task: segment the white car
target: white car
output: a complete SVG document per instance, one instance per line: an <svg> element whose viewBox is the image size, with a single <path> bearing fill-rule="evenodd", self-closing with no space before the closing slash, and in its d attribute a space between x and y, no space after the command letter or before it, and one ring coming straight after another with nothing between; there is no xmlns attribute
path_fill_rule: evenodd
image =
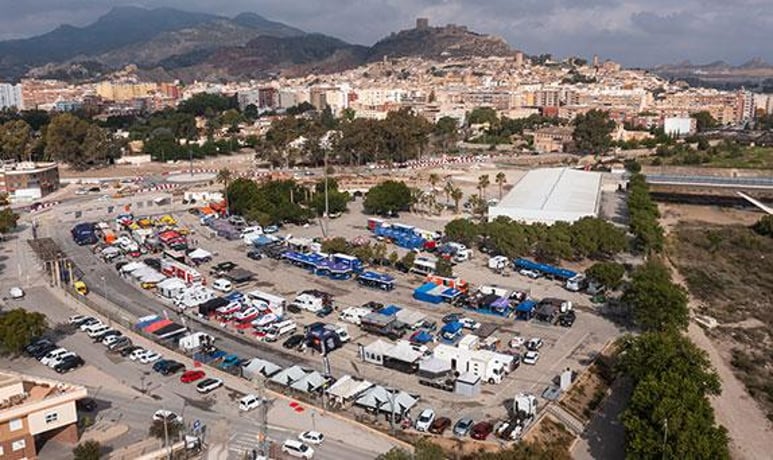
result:
<svg viewBox="0 0 773 460"><path fill-rule="evenodd" d="M88 335L88 336L93 338L99 336L99 335L104 333L111 329L108 325L102 324L100 326L94 327L91 328L86 331Z"/></svg>
<svg viewBox="0 0 773 460"><path fill-rule="evenodd" d="M290 456L295 457L309 459L313 458L314 454L314 450L309 446L299 441L292 439L287 439L282 446L282 452Z"/></svg>
<svg viewBox="0 0 773 460"><path fill-rule="evenodd" d="M196 388L199 393L205 394L215 390L223 385L223 380L218 378L208 378L198 383Z"/></svg>
<svg viewBox="0 0 773 460"><path fill-rule="evenodd" d="M531 338L525 345L527 349L528 350L532 351L536 351L542 347L543 343L542 339L538 338Z"/></svg>
<svg viewBox="0 0 773 460"><path fill-rule="evenodd" d="M64 361L64 359L77 356L76 353L72 352L66 352L55 357L48 361L47 365L49 368L53 368L59 364Z"/></svg>
<svg viewBox="0 0 773 460"><path fill-rule="evenodd" d="M50 352L40 359L40 362L44 365L48 366L51 361L64 354L70 352L66 349L60 347Z"/></svg>
<svg viewBox="0 0 773 460"><path fill-rule="evenodd" d="M153 362L156 361L161 358L161 356L158 352L148 350L145 354L139 357L139 361L143 364L148 364Z"/></svg>
<svg viewBox="0 0 773 460"><path fill-rule="evenodd" d="M175 413L168 410L162 409L156 411L153 415L153 421L162 421L166 420L169 424L169 422L183 423L183 418Z"/></svg>
<svg viewBox="0 0 773 460"><path fill-rule="evenodd" d="M534 270L525 269L521 269L518 273L522 275L534 279L540 278L542 275L538 272Z"/></svg>
<svg viewBox="0 0 773 460"><path fill-rule="evenodd" d="M77 324L81 324L92 317L87 315L74 315L68 318L68 323L73 325Z"/></svg>
<svg viewBox="0 0 773 460"><path fill-rule="evenodd" d="M435 419L435 414L433 410L429 408L425 408L420 414L417 419L415 423L415 429L418 431L427 431L432 424Z"/></svg>
<svg viewBox="0 0 773 460"><path fill-rule="evenodd" d="M471 318L465 317L462 318L457 321L462 324L463 328L469 329L472 330L477 330L481 325L480 323L476 321Z"/></svg>
<svg viewBox="0 0 773 460"><path fill-rule="evenodd" d="M525 343L525 339L524 338L519 336L516 336L511 339L509 343L509 347L514 349L522 347Z"/></svg>
<svg viewBox="0 0 773 460"><path fill-rule="evenodd" d="M25 294L24 290L20 287L11 287L9 290L9 295L11 299L22 299L25 295Z"/></svg>
<svg viewBox="0 0 773 460"><path fill-rule="evenodd" d="M314 431L307 431L299 434L298 439L303 442L314 445L320 445L324 441L325 437L322 433Z"/></svg>
<svg viewBox="0 0 773 460"><path fill-rule="evenodd" d="M106 347L123 338L122 334L118 333L119 334L110 335L104 338L101 343Z"/></svg>
<svg viewBox="0 0 773 460"><path fill-rule="evenodd" d="M130 360L135 361L136 361L142 357L149 352L149 351L142 348L139 348L135 350L128 356Z"/></svg>
<svg viewBox="0 0 773 460"><path fill-rule="evenodd" d="M249 411L258 407L263 401L256 395L252 394L248 394L239 400L239 410L245 412Z"/></svg>
<svg viewBox="0 0 773 460"><path fill-rule="evenodd" d="M537 362L539 358L539 352L533 351L528 351L523 355L522 360L523 364L531 365L535 365Z"/></svg>
<svg viewBox="0 0 773 460"><path fill-rule="evenodd" d="M84 332L87 332L92 328L102 324L101 321L96 318L91 318L84 321L84 322L80 324L79 329Z"/></svg>

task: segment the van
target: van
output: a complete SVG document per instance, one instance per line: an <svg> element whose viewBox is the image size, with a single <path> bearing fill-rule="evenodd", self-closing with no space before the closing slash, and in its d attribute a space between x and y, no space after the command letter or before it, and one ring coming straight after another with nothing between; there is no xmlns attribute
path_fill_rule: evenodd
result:
<svg viewBox="0 0 773 460"><path fill-rule="evenodd" d="M295 322L291 320L288 320L276 323L269 327L265 336L264 337L265 340L271 342L278 340L282 336L289 334L297 330L297 326Z"/></svg>
<svg viewBox="0 0 773 460"><path fill-rule="evenodd" d="M241 230L240 234L240 238L243 239L248 235L251 235L251 239L257 238L259 235L263 234L263 230L261 226L251 226L245 228Z"/></svg>
<svg viewBox="0 0 773 460"><path fill-rule="evenodd" d="M86 331L89 336L93 338L98 336L111 329L108 325L102 325L100 326Z"/></svg>
<svg viewBox="0 0 773 460"><path fill-rule="evenodd" d="M324 305L324 301L320 298L309 294L301 294L296 297L293 303L295 306L313 313L316 313L323 309Z"/></svg>
<svg viewBox="0 0 773 460"><path fill-rule="evenodd" d="M325 325L325 328L334 332L337 334L341 342L341 343L345 343L351 340L351 336L349 335L347 326L343 324L338 323L334 325Z"/></svg>
<svg viewBox="0 0 773 460"><path fill-rule="evenodd" d="M226 279L220 278L213 281L212 286L213 289L226 293L230 292L233 288L232 283Z"/></svg>

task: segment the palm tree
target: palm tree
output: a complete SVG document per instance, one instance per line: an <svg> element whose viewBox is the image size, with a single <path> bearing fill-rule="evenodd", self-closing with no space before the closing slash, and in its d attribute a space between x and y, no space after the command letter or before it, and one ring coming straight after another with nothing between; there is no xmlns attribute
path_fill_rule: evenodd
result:
<svg viewBox="0 0 773 460"><path fill-rule="evenodd" d="M452 193L455 188L454 184L449 179L444 186L443 192L445 193L446 199L446 203L450 202L450 197Z"/></svg>
<svg viewBox="0 0 773 460"><path fill-rule="evenodd" d="M216 181L224 185L224 192L225 204L226 212L229 213L228 198L227 194L228 192L228 187L230 182L232 178L232 172L227 168L223 168L218 171L218 173L216 177Z"/></svg>
<svg viewBox="0 0 773 460"><path fill-rule="evenodd" d="M461 189L457 187L456 187L452 189L450 193L450 197L454 200L455 206L455 213L459 214L459 204L463 197L463 193Z"/></svg>
<svg viewBox="0 0 773 460"><path fill-rule="evenodd" d="M434 190L436 185L440 182L440 178L438 174L434 173L431 173L428 178L428 181L434 192Z"/></svg>
<svg viewBox="0 0 773 460"><path fill-rule="evenodd" d="M501 202L503 195L503 186L507 181L505 173L500 171L496 176L495 180L499 187L499 199Z"/></svg>
<svg viewBox="0 0 773 460"><path fill-rule="evenodd" d="M485 202L479 195L475 194L468 199L473 215L482 215L482 211Z"/></svg>
<svg viewBox="0 0 773 460"><path fill-rule="evenodd" d="M478 189L479 187L480 195L481 199L485 201L486 197L486 190L490 184L490 179L488 174L484 174L484 175L479 176Z"/></svg>

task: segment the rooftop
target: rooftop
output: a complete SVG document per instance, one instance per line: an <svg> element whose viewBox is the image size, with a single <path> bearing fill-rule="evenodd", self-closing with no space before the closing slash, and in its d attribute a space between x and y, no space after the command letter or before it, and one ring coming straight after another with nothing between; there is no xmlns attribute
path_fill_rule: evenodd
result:
<svg viewBox="0 0 773 460"><path fill-rule="evenodd" d="M506 216L519 221L553 223L557 221L572 222L586 216L595 216L597 212L601 181L601 173L589 172L567 168L546 168L532 170L528 172L518 181L510 192L495 206L489 207L489 218L493 219L499 216Z"/></svg>
<svg viewBox="0 0 773 460"><path fill-rule="evenodd" d="M74 399L80 399L86 396L86 389L80 386L34 377L3 371L0 375L0 420L13 416L26 406L32 406L50 400L53 402L55 398L66 397Z"/></svg>

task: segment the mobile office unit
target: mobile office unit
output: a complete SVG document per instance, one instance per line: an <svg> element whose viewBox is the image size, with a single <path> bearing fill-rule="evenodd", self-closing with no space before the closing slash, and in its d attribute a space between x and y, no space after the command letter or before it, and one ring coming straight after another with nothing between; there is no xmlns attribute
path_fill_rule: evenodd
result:
<svg viewBox="0 0 773 460"><path fill-rule="evenodd" d="M161 271L164 275L181 279L189 284L196 284L204 282L204 278L196 269L178 261L169 259L161 259Z"/></svg>

